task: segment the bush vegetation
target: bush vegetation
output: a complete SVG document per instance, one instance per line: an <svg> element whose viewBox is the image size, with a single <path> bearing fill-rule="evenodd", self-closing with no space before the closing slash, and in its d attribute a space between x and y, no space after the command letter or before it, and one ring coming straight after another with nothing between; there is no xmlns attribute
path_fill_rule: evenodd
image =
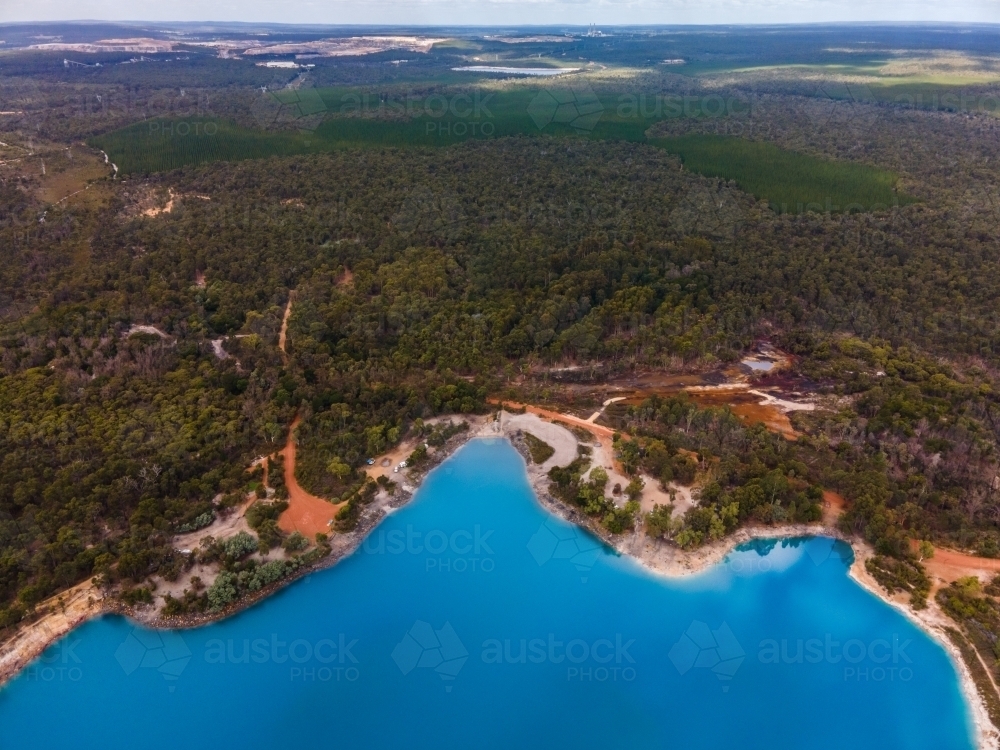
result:
<svg viewBox="0 0 1000 750"><path fill-rule="evenodd" d="M543 464L554 454L555 450L551 446L530 433L525 432L523 435L525 442L528 447L531 459L535 464Z"/></svg>

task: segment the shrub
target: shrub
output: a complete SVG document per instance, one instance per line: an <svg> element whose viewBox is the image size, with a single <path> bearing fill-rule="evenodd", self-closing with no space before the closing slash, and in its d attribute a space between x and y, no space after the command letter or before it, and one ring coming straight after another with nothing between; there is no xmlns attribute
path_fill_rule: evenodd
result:
<svg viewBox="0 0 1000 750"><path fill-rule="evenodd" d="M237 599L237 579L236 575L228 571L221 571L213 584L208 590L207 594L210 607L210 611L217 612L224 608Z"/></svg>
<svg viewBox="0 0 1000 750"><path fill-rule="evenodd" d="M268 520L276 521L280 516L288 507L288 502L281 500L277 500L272 502L255 502L247 511L245 516L251 529L258 530L261 524Z"/></svg>
<svg viewBox="0 0 1000 750"><path fill-rule="evenodd" d="M223 545L225 554L230 559L237 560L257 550L257 540L250 534L246 532L241 532L226 540Z"/></svg>
<svg viewBox="0 0 1000 750"><path fill-rule="evenodd" d="M302 551L310 545L308 541L300 532L295 531L286 538L282 545L286 552L292 553Z"/></svg>
<svg viewBox="0 0 1000 750"><path fill-rule="evenodd" d="M525 431L524 436L525 442L528 448L532 461L537 464L542 464L550 458L554 453L554 449L548 444L533 435Z"/></svg>
<svg viewBox="0 0 1000 750"><path fill-rule="evenodd" d="M152 604L153 601L151 589L147 587L138 587L121 592L120 599L131 607L137 604Z"/></svg>
<svg viewBox="0 0 1000 750"><path fill-rule="evenodd" d="M177 533L180 534L186 533L204 528L208 526L213 522L215 517L213 511L209 511L198 516L188 523L183 524L177 528Z"/></svg>
<svg viewBox="0 0 1000 750"><path fill-rule="evenodd" d="M648 536L655 538L668 537L672 536L678 524L673 520L672 515L674 509L672 505L665 505L655 504L653 510L646 515L646 532Z"/></svg>

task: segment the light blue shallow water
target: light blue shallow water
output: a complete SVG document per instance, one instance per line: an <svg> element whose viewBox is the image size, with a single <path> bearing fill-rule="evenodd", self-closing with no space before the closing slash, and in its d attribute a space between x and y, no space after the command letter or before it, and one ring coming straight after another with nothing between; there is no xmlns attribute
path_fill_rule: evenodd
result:
<svg viewBox="0 0 1000 750"><path fill-rule="evenodd" d="M475 440L429 476L414 502L386 520L358 553L332 569L312 575L236 617L196 630L159 634L134 628L124 618L110 617L80 627L0 693L0 747L175 748L405 747L410 748L700 748L968 750L972 745L956 675L944 652L897 613L857 586L847 576L850 548L827 539L768 542L742 548L707 573L680 581L659 580L543 511L533 498L520 457L505 441Z"/></svg>

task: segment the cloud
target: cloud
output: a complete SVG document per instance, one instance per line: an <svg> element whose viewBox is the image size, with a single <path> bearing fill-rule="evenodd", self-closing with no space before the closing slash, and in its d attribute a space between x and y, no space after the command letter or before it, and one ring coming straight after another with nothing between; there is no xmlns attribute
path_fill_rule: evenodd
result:
<svg viewBox="0 0 1000 750"><path fill-rule="evenodd" d="M990 0L962 0L951 4L920 1L880 4L859 0L667 0L484 0L474 3L443 0L338 0L319 3L302 0L248 0L244 2L205 3L198 0L178 0L170 4L149 0L135 0L129 3L107 0L39 0L33 3L3 3L0 7L0 22L47 21L82 19L149 21L236 21L262 23L377 24L510 25L510 18L517 18L519 24L585 25L590 24L737 24L887 21L921 21L994 23L999 20L995 3Z"/></svg>

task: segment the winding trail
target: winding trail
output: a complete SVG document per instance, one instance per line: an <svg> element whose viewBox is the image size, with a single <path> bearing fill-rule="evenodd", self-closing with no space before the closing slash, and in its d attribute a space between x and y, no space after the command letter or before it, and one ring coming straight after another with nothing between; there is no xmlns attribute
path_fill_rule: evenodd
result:
<svg viewBox="0 0 1000 750"><path fill-rule="evenodd" d="M549 420L564 427L571 426L579 427L591 434L597 443L591 455L592 468L600 465L608 473L608 488L618 485L623 488L628 485L629 479L620 463L616 460L613 439L616 431L611 428L592 421L596 416L586 419L569 414L559 413L539 407L507 401L502 401L505 406L516 409L524 409L526 413L534 414ZM646 493L651 499L669 503L669 495L658 490L656 481L646 475L641 475L647 487ZM614 495L614 502L621 507L625 501L625 494ZM630 435L619 431L620 439L629 440ZM499 399L488 399L489 403L500 404ZM608 399L602 409L611 403L618 399ZM583 475L589 478L589 471Z"/></svg>
<svg viewBox="0 0 1000 750"><path fill-rule="evenodd" d="M497 405L502 405L517 409L524 409L527 413L532 413L550 420L563 422L575 426L583 428L598 438L612 438L615 432L613 429L573 415L560 413L530 405L492 398L487 402ZM624 433L619 433L624 440L630 437Z"/></svg>
<svg viewBox="0 0 1000 750"><path fill-rule="evenodd" d="M288 325L292 309L294 290L289 292L289 297L283 317L279 335L278 345L284 359L287 361L287 353L286 349Z"/></svg>
<svg viewBox="0 0 1000 750"><path fill-rule="evenodd" d="M295 433L302 420L300 415L296 414L289 429L287 440L282 452L284 480L289 496L289 506L278 519L278 526L287 533L298 531L311 540L318 533L330 533L333 520L337 513L346 503L331 503L306 491L298 482L295 475L296 455L296 446ZM292 309L294 291L290 291L279 335L279 348L286 363L288 359L286 349L288 324Z"/></svg>

